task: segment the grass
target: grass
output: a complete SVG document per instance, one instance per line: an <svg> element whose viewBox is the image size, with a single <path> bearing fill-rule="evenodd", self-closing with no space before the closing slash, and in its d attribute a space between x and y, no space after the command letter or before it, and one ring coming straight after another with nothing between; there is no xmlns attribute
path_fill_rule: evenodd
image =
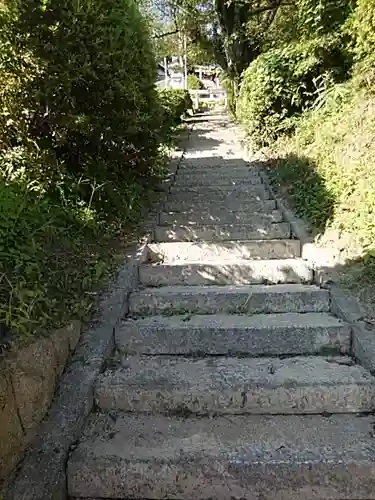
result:
<svg viewBox="0 0 375 500"><path fill-rule="evenodd" d="M140 233L139 226L144 214L157 195L150 180L148 187L138 186L129 192L129 200L124 199L124 216L121 220L104 218L88 205L74 204L73 199L59 200L42 189L42 184L18 178L12 180L10 176L6 176L3 168L0 192L0 343L9 341L28 342L35 336L47 333L73 319L88 319L93 312L100 287L104 285L114 269L123 258L126 248L137 241ZM162 162L155 170L162 176L164 170ZM152 183L157 183L159 178L155 176Z"/></svg>

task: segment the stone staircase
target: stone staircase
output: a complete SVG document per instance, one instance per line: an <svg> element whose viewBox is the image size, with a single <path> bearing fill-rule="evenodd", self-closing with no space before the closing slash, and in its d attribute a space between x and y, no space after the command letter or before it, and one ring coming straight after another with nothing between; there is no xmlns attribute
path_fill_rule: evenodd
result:
<svg viewBox="0 0 375 500"><path fill-rule="evenodd" d="M68 487L71 498L101 499L262 500L354 500L375 499L375 469L374 424L375 378L351 358L351 327L330 314L330 291L314 286L312 272L301 258L301 247L262 181L262 173L242 160L212 158L187 158L179 167L154 232L154 241L149 244L147 259L139 268L140 287L130 296L130 313L115 331L116 352L97 381L95 389L96 410L88 420L83 436L70 457L68 468Z"/></svg>

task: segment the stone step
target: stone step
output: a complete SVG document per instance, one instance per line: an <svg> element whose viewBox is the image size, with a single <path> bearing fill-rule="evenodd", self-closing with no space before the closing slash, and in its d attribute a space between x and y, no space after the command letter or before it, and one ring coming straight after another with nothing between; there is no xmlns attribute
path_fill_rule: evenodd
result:
<svg viewBox="0 0 375 500"><path fill-rule="evenodd" d="M224 262L220 260L200 262L181 261L157 264L149 264L141 265L139 269L140 283L146 286L156 287L170 285L188 285L192 286L215 285L241 285L311 283L313 279L313 272L302 259L283 259L281 260L240 260L236 262Z"/></svg>
<svg viewBox="0 0 375 500"><path fill-rule="evenodd" d="M166 315L191 313L196 314L214 314L219 312L227 314L247 314L297 312L328 312L330 308L329 295L328 291L315 286L295 284L293 285L254 285L232 286L167 286L159 288L147 288L131 294L130 299L129 310L132 315L148 316L153 315Z"/></svg>
<svg viewBox="0 0 375 500"><path fill-rule="evenodd" d="M259 173L262 169L252 164L242 161L238 161L226 160L220 163L215 159L210 166L208 163L209 158L201 158L201 164L195 160L182 161L179 165L177 172L180 173L192 172L193 173L203 174L215 172L223 172L221 171L234 172L239 171L244 172Z"/></svg>
<svg viewBox="0 0 375 500"><path fill-rule="evenodd" d="M176 175L191 176L199 177L200 176L218 175L235 176L256 176L261 174L259 169L246 166L235 165L229 166L225 166L208 167L200 167L180 166L177 170Z"/></svg>
<svg viewBox="0 0 375 500"><path fill-rule="evenodd" d="M225 416L213 418L187 418L183 416L163 416L95 413L90 416L80 443L71 454L67 467L68 494L73 498L150 499L184 500L199 499L227 500L231 499L262 500L374 500L375 449L373 445L373 417L357 418L351 415L335 415L330 418L322 416Z"/></svg>
<svg viewBox="0 0 375 500"><path fill-rule="evenodd" d="M230 176L221 176L217 175L211 176L208 175L204 176L182 176L180 175L175 177L175 183L171 187L171 191L178 189L182 189L185 187L188 189L200 187L206 189L216 186L222 190L231 186L248 186L261 185L263 181L260 176L243 177L243 176L235 178Z"/></svg>
<svg viewBox="0 0 375 500"><path fill-rule="evenodd" d="M251 186L251 188L245 188L236 186L232 187L226 191L219 190L217 186L212 189L199 190L199 192L190 192L183 188L178 191L177 190L169 194L167 200L168 202L183 201L191 201L198 204L201 202L211 201L213 203L218 202L222 202L226 204L232 201L257 200L265 200L270 199L271 196L269 191L261 185L259 187L255 186Z"/></svg>
<svg viewBox="0 0 375 500"><path fill-rule="evenodd" d="M261 240L288 239L291 235L291 228L288 222L276 223L264 222L261 224L248 222L248 224L211 224L189 225L156 226L153 232L153 240L156 242L181 241L193 242L194 241L207 241L214 242L244 240Z"/></svg>
<svg viewBox="0 0 375 500"><path fill-rule="evenodd" d="M197 262L212 262L225 264L227 260L235 264L237 260L250 259L287 259L300 257L301 253L301 244L299 240L284 239L286 240L263 240L241 241L213 243L197 242L177 242L157 243L149 244L147 250L147 260L151 262L180 262L184 261Z"/></svg>
<svg viewBox="0 0 375 500"><path fill-rule="evenodd" d="M329 351L348 353L350 346L350 326L326 313L282 313L280 314L232 315L221 314L209 315L152 316L139 319L127 319L116 330L115 334L117 345L126 352L143 354L206 355L219 355L244 354L252 356L314 354Z"/></svg>
<svg viewBox="0 0 375 500"><path fill-rule="evenodd" d="M257 169L253 169L246 167L220 167L216 168L203 169L193 168L181 168L176 171L175 176L179 178L193 178L198 179L211 177L222 177L238 179L243 178L253 178L258 177L262 178L262 176Z"/></svg>
<svg viewBox="0 0 375 500"><path fill-rule="evenodd" d="M174 414L178 412L193 413L204 415L237 414L304 414L372 412L375 401L375 379L363 368L356 364L348 357L338 357L324 358L320 356L296 357L284 359L272 358L254 358L250 359L219 357L200 359L161 356L151 357L128 356L121 359L121 366L115 370L106 372L99 376L96 386L95 397L97 407L103 410L117 410L136 412Z"/></svg>
<svg viewBox="0 0 375 500"><path fill-rule="evenodd" d="M226 203L221 203L219 204L207 199L197 202L191 199L185 200L175 200L167 199L164 203L164 211L183 212L199 213L205 211L210 211L214 209L226 210L229 213L236 211L249 211L258 212L262 211L267 212L277 209L277 205L276 201L272 199L265 200L261 199L253 199L247 198L244 200L232 199Z"/></svg>
<svg viewBox="0 0 375 500"><path fill-rule="evenodd" d="M230 159L216 156L212 157L207 157L195 158L187 158L185 156L179 164L178 171L188 169L206 171L206 170L223 169L235 169L239 168L251 170L259 170L255 164L247 162L242 158Z"/></svg>
<svg viewBox="0 0 375 500"><path fill-rule="evenodd" d="M200 212L184 212L180 213L172 212L162 212L159 216L159 225L184 224L214 224L212 223L227 224L244 223L251 222L259 225L265 222L272 222L277 223L283 221L283 214L278 210L274 210L268 213L255 212L251 210L247 211L229 212L226 210L213 208L212 210Z"/></svg>

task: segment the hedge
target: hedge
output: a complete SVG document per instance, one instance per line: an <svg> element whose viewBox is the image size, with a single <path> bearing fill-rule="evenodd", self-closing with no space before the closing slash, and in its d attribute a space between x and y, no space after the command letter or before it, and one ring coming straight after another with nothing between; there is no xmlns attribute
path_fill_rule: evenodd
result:
<svg viewBox="0 0 375 500"><path fill-rule="evenodd" d="M139 11L135 0L95 0L75 2L68 0L8 0L6 9L0 9L0 270L0 331L26 335L45 331L75 317L85 317L90 311L95 295L93 291L109 271L113 256L122 245L124 231L138 219L150 195L150 187L162 172L160 149L168 131L162 120L163 109L155 85L156 65L147 26Z"/></svg>

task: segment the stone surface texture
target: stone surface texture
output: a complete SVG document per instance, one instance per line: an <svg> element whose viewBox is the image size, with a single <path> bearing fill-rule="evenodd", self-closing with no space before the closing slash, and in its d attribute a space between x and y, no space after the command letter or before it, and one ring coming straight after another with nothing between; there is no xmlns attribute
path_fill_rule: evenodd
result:
<svg viewBox="0 0 375 500"><path fill-rule="evenodd" d="M217 313L213 315L183 315L166 317L160 316L152 316L136 320L130 319L122 323L116 330L116 342L126 352L143 354L206 355L223 355L227 353L252 356L267 355L280 355L315 354L329 350L348 354L350 347L350 328L341 321L326 313L307 313L303 314L293 313L241 315L226 315Z"/></svg>
<svg viewBox="0 0 375 500"><path fill-rule="evenodd" d="M153 264L141 266L139 273L141 283L146 286L156 287L170 285L189 285L193 286L204 285L235 285L295 283L313 283L313 272L303 260L299 259L248 260L226 261L216 259L212 261L194 262L182 261Z"/></svg>
<svg viewBox="0 0 375 500"><path fill-rule="evenodd" d="M72 497L169 499L266 500L323 500L374 499L375 454L369 441L374 419L336 416L330 418L289 416L239 416L227 418L201 419L177 417L126 415L114 419L107 415L96 415L91 418L80 445L73 453L68 466L69 493Z"/></svg>
<svg viewBox="0 0 375 500"><path fill-rule="evenodd" d="M71 353L78 342L81 330L81 322L73 321L65 327L52 332L49 336L36 339L28 344L14 343L2 356L0 367L0 481L5 479L20 459L25 449L36 435L39 426L47 412L53 398L57 379L62 374Z"/></svg>
<svg viewBox="0 0 375 500"><path fill-rule="evenodd" d="M228 314L280 313L287 312L328 312L330 308L329 292L319 287L299 284L289 285L259 285L219 286L215 285L203 286L165 286L158 288L147 288L131 294L129 309L131 314L145 316L161 314L169 315L174 314L198 313L203 314L213 314L218 311Z"/></svg>
<svg viewBox="0 0 375 500"><path fill-rule="evenodd" d="M297 240L264 240L244 241L243 240L226 242L214 243L201 242L197 243L193 242L178 242L151 244L148 247L148 255L147 260L151 262L166 262L171 263L184 261L208 263L213 260L223 263L232 262L236 263L239 260L243 260L287 259L300 257L300 242Z"/></svg>
<svg viewBox="0 0 375 500"><path fill-rule="evenodd" d="M135 412L146 412L165 413L181 411L203 414L296 414L370 412L375 404L375 379L363 368L357 365L349 358L335 357L298 357L282 359L268 358L230 358L226 357L197 359L189 359L178 357L143 357L131 356L122 359L120 367L113 371L109 371L99 377L95 394L97 406L103 410L119 410Z"/></svg>

